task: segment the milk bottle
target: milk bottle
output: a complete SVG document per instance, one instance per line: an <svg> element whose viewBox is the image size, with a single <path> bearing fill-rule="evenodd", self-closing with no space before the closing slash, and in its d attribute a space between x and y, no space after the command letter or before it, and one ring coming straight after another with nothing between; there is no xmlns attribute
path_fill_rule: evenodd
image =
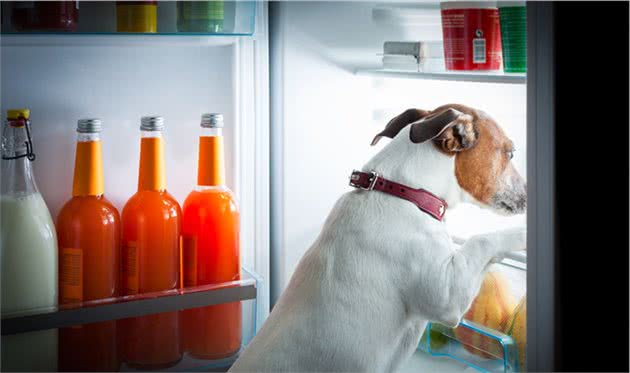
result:
<svg viewBox="0 0 630 373"><path fill-rule="evenodd" d="M47 207L36 185L30 164L35 158L30 132L29 109L8 110L6 125L3 132L2 145L2 174L0 194L0 225L1 311L3 317L16 313L38 309L54 308L57 303L57 241L54 225ZM57 370L57 333L55 329L28 333L3 336L1 342L1 371L30 370Z"/></svg>

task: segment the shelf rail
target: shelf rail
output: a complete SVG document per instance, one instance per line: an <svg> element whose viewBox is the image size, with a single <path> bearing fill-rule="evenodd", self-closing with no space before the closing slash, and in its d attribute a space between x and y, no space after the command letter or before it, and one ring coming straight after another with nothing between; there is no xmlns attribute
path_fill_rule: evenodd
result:
<svg viewBox="0 0 630 373"><path fill-rule="evenodd" d="M467 82L490 83L519 84L526 84L527 80L526 74L522 73L515 73L475 72L455 72L451 71L441 72L430 72L408 71L384 69L360 69L355 71L355 75L388 78L394 78L417 79L430 80L453 81Z"/></svg>
<svg viewBox="0 0 630 373"><path fill-rule="evenodd" d="M36 310L29 313L20 313L3 315L1 322L1 335L8 335L43 330L107 321L196 308L245 300L256 299L258 285L257 276L243 267L244 279L215 285L211 285L135 295L119 297Z"/></svg>

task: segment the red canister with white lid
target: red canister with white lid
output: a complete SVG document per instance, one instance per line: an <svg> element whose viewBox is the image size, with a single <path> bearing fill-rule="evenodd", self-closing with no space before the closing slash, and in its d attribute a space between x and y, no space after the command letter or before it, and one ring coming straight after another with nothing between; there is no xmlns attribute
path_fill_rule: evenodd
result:
<svg viewBox="0 0 630 373"><path fill-rule="evenodd" d="M447 70L471 71L476 70L502 70L502 53L500 27L499 13L496 2L486 1L479 2L471 1L447 1L440 4L441 10L445 63Z"/></svg>

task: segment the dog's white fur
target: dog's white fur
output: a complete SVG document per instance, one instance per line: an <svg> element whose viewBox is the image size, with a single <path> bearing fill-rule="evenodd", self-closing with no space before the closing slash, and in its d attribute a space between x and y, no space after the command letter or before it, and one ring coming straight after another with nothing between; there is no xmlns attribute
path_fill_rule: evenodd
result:
<svg viewBox="0 0 630 373"><path fill-rule="evenodd" d="M453 245L444 225L409 202L381 192L354 190L343 195L332 210L320 235L301 260L287 287L260 331L229 371L369 371L388 372L396 370L414 351L429 320L453 327L457 325L478 290L487 266L509 251L525 249L525 229L504 231L470 238L460 249ZM414 144L409 140L409 125L363 167L364 172L374 170L384 177L417 188L423 188L444 198L451 209L462 201L477 202L460 188L454 175L454 158L439 152L431 142Z"/></svg>

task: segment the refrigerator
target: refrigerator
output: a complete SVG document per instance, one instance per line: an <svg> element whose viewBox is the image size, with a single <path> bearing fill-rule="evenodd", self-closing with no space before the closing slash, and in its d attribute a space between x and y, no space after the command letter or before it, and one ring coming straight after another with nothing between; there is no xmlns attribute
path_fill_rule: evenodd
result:
<svg viewBox="0 0 630 373"><path fill-rule="evenodd" d="M71 2L69 14L55 15L72 19L62 26L16 28L16 11L39 6L36 2L2 2L1 69L1 104L3 124L9 109L29 108L34 159L30 162L38 188L54 222L72 193L77 119L100 118L102 125L102 163L105 194L119 212L137 189L141 116L162 116L167 191L182 205L196 185L201 114L220 112L223 116L225 183L233 192L240 212L240 273L233 281L168 289L26 310L2 315L2 370L61 370L63 330L88 330L89 325L114 323L118 334L125 334L124 320L148 320L154 315L174 314L181 321L185 312L238 303L239 348L226 356L200 357L187 351L188 337L180 332L179 359L164 366L147 366L150 370L226 371L261 328L292 276L301 257L315 241L338 197L352 190L347 177L387 145L388 138L373 147L369 144L393 117L410 108L430 110L445 104L460 103L488 113L514 142L513 166L527 182L527 213L505 217L467 203L447 212L445 223L455 246L475 235L515 227L527 227L527 251L511 255L490 268L509 303L502 325L490 325L470 312L455 330L430 322L413 355L403 364L402 371L472 371L497 372L575 370L566 334L570 299L561 278L568 263L561 254L571 243L565 239L570 206L558 213L558 169L572 162L557 155L562 144L559 91L572 85L561 81L561 51L569 37L562 26L574 19L570 7L547 2L527 2L527 72L515 73L479 71L460 73L444 70L440 53L427 69L384 68L384 42L443 42L441 2L214 1L212 7L220 5L219 27L200 30L184 29L185 22L199 19L185 12L182 2L82 2ZM123 7L136 5L151 13L146 30L122 30ZM164 345L158 334L148 334L151 341L110 340L110 346L116 353L115 370L135 370L120 351L131 343ZM518 336L511 327L518 315L523 329ZM146 330L152 333L165 326L159 323ZM628 346L616 343L612 355ZM86 361L81 370L98 369ZM593 10L583 6L581 17Z"/></svg>

